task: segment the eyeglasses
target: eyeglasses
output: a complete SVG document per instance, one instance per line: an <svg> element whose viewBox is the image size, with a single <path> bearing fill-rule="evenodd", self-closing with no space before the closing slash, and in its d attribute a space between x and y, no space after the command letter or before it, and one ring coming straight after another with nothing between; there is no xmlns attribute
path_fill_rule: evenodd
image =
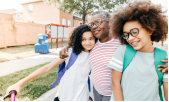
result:
<svg viewBox="0 0 169 102"><path fill-rule="evenodd" d="M93 28L94 25L97 27L101 25L101 23L106 19L98 19L93 22L90 22L88 25L89 29Z"/></svg>
<svg viewBox="0 0 169 102"><path fill-rule="evenodd" d="M140 28L134 28L132 29L131 29L129 33L125 32L123 32L122 37L124 39L128 39L129 38L129 34L131 34L133 36L137 36L139 33L139 29L142 29ZM143 28L143 27L142 26L142 28Z"/></svg>

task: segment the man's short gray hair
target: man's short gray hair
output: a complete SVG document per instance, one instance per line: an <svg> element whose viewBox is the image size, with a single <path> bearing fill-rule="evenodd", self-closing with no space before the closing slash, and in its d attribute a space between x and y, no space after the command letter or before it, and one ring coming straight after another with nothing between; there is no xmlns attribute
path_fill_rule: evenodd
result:
<svg viewBox="0 0 169 102"><path fill-rule="evenodd" d="M92 17L95 15L102 15L105 19L107 22L108 24L109 22L110 14L108 12L104 11L97 11L92 13Z"/></svg>

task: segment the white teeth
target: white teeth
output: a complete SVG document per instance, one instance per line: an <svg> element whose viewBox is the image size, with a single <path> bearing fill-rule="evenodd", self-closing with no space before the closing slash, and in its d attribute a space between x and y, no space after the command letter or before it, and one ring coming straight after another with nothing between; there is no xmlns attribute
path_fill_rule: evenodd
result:
<svg viewBox="0 0 169 102"><path fill-rule="evenodd" d="M132 42L134 43L130 43L133 44L137 44L139 42Z"/></svg>

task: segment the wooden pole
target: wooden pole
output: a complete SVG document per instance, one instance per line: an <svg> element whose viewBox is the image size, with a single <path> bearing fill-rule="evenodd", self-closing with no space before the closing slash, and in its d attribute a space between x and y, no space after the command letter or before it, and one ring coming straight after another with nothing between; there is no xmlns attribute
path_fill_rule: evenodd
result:
<svg viewBox="0 0 169 102"><path fill-rule="evenodd" d="M5 41L6 37L5 34L6 34L5 30L6 31L5 29L6 25L5 23L7 22L3 19L2 18L3 28L3 35L2 33L3 37L3 41L4 45L3 43L5 49L6 47L7 49L6 39Z"/></svg>
<svg viewBox="0 0 169 102"><path fill-rule="evenodd" d="M56 50L58 47L58 38L56 38Z"/></svg>
<svg viewBox="0 0 169 102"><path fill-rule="evenodd" d="M56 44L56 50L58 47L58 25L57 27L57 33Z"/></svg>
<svg viewBox="0 0 169 102"><path fill-rule="evenodd" d="M51 39L51 50L52 48L52 37Z"/></svg>
<svg viewBox="0 0 169 102"><path fill-rule="evenodd" d="M63 42L64 32L64 28L63 26L63 31L62 42L62 48L63 46Z"/></svg>

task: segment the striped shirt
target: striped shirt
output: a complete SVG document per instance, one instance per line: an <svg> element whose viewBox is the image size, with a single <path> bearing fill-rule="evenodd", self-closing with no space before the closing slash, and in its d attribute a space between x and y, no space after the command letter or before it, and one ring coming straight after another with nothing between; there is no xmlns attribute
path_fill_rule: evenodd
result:
<svg viewBox="0 0 169 102"><path fill-rule="evenodd" d="M103 43L102 43L98 40L95 45L91 52L90 53L89 59L91 66L92 70L91 75L91 79L95 88L98 92L99 94L107 96L111 96L112 92L112 69L108 67L107 66L107 65L114 54L117 48L120 44L119 40L117 39L113 39L107 42Z"/></svg>

